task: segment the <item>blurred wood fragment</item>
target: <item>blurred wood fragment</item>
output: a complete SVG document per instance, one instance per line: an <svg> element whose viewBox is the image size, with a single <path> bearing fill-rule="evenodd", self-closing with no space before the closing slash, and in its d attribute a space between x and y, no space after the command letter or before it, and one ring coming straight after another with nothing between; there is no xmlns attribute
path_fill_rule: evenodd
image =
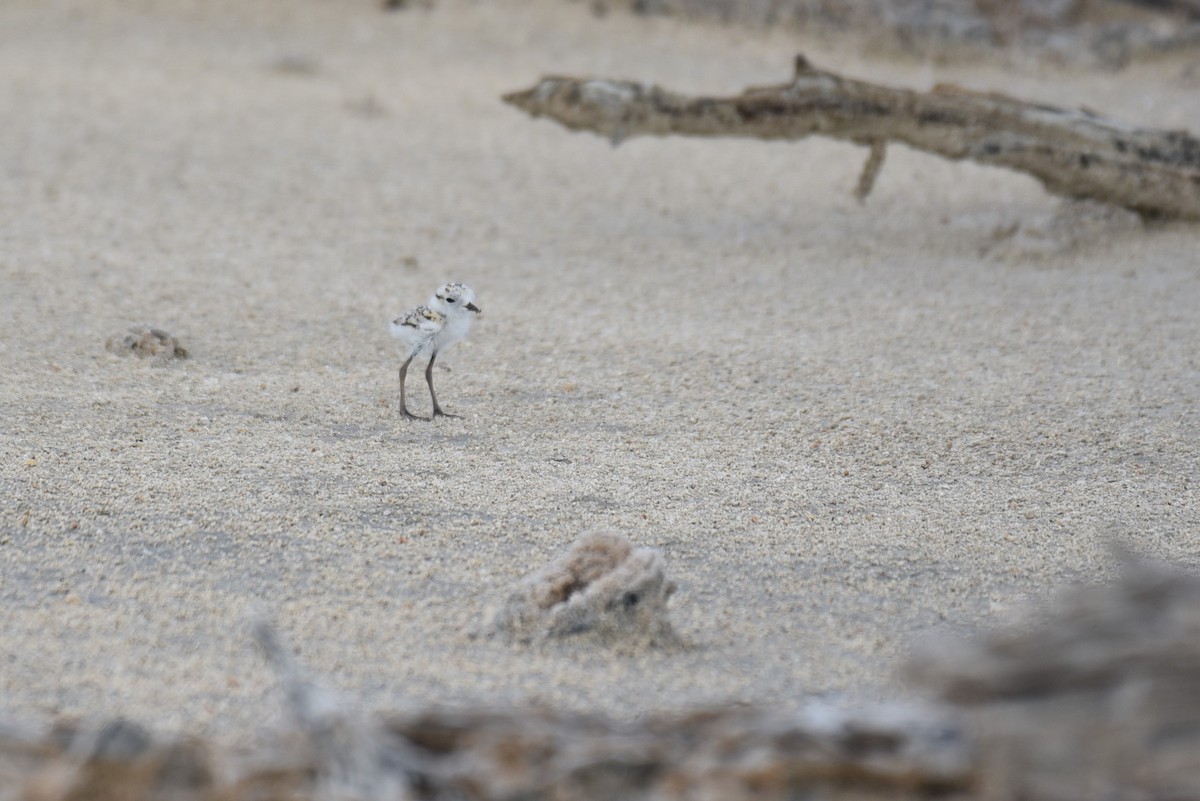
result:
<svg viewBox="0 0 1200 801"><path fill-rule="evenodd" d="M967 641L943 640L931 642L910 664L911 678L966 712L975 738L982 744L978 768L987 778L992 798L1021 798L1051 801L1085 798L1200 799L1200 577L1162 563L1121 553L1121 579L1108 585L1072 587L1062 591L1046 615Z"/></svg>

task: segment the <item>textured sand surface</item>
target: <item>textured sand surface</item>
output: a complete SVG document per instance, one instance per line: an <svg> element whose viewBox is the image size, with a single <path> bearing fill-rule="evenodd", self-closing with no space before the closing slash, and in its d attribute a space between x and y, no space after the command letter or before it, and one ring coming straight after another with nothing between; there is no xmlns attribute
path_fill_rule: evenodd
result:
<svg viewBox="0 0 1200 801"><path fill-rule="evenodd" d="M729 700L789 705L816 694L868 698L897 692L894 668L914 639L931 630L973 631L1064 581L1108 575L1107 538L1193 567L1200 563L1200 228L1093 224L1093 242L1058 253L995 241L994 230L1042 219L1058 206L1030 179L892 149L874 195L861 207L849 196L865 151L836 143L639 140L620 147L526 118L497 99L547 73L616 75L714 93L785 79L795 50L837 71L919 87L946 80L1101 110L1142 124L1200 130L1200 91L1176 64L1103 75L891 64L838 44L617 15L594 20L581 3L441 1L436 8L384 15L370 2L6 2L0 5L0 622L0 715L126 714L153 725L212 733L245 732L278 715L270 677L243 630L247 610L261 604L315 670L375 708L412 703L545 703L626 715ZM467 636L489 605L587 529L612 529L663 552L677 591L671 618L691 650L626 656L563 648L532 652ZM412 424L396 415L398 353L385 324L448 278L472 283L485 313L437 373L439 400L464 419ZM167 364L111 354L104 343L142 322L178 336L191 358ZM429 409L418 371L413 371L413 409Z"/></svg>

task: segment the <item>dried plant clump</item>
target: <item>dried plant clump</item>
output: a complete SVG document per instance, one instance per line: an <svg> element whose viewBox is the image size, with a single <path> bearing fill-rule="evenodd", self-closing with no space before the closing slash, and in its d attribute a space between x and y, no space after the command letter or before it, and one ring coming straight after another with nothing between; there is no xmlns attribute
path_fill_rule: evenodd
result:
<svg viewBox="0 0 1200 801"><path fill-rule="evenodd" d="M134 355L140 358L152 358L163 361L168 361L188 358L188 352L176 338L164 330L145 325L131 327L125 335L115 335L107 340L106 349L118 355Z"/></svg>
<svg viewBox="0 0 1200 801"><path fill-rule="evenodd" d="M490 633L512 641L528 643L553 638L587 635L607 644L619 642L661 646L680 644L667 616L668 601L677 586L666 578L663 558L657 550L635 547L624 535L610 533L590 533L579 538L569 550L540 571L519 582L492 621Z"/></svg>

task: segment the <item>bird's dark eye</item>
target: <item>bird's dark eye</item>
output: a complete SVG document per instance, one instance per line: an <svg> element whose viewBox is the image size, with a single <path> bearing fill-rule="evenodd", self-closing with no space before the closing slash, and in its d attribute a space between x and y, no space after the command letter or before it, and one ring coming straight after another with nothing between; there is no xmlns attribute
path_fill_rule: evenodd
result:
<svg viewBox="0 0 1200 801"><path fill-rule="evenodd" d="M447 302L452 304L456 302L456 298L446 298L446 302Z"/></svg>

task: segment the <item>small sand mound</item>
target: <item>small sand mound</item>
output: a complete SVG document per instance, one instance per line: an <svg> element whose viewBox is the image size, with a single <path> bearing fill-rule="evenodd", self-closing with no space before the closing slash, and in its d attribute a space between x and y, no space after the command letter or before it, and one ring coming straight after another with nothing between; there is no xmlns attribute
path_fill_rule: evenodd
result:
<svg viewBox="0 0 1200 801"><path fill-rule="evenodd" d="M680 641L667 617L667 603L677 586L666 578L662 555L656 550L635 547L626 536L612 533L590 533L579 538L568 551L537 573L522 580L514 589L491 623L490 633L519 643L586 634L605 644L624 642L656 646L677 645Z"/></svg>
<svg viewBox="0 0 1200 801"><path fill-rule="evenodd" d="M131 327L125 335L114 335L107 340L106 349L119 355L135 355L140 358L153 358L165 361L188 358L188 352L176 338L165 331L145 325Z"/></svg>
<svg viewBox="0 0 1200 801"><path fill-rule="evenodd" d="M999 260L1018 261L1058 256L1087 247L1102 248L1122 239L1140 234L1145 226L1141 217L1132 210L1092 200L1067 199L1060 202L1052 212L1005 221L996 225L983 249L986 254Z"/></svg>

